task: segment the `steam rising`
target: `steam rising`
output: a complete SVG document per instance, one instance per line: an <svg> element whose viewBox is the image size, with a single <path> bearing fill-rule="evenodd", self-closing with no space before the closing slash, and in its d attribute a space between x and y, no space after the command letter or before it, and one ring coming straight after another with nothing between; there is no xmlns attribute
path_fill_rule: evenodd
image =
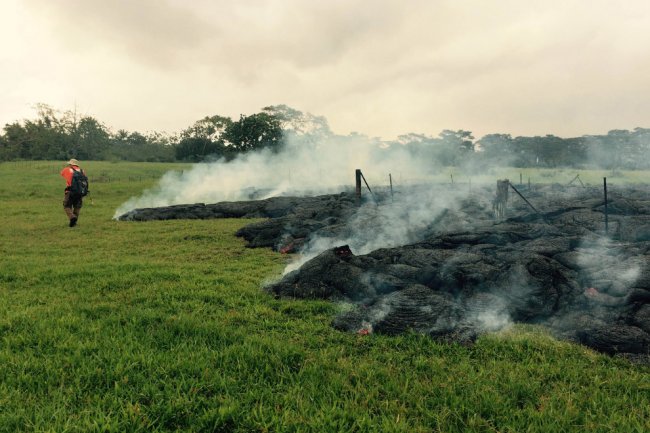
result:
<svg viewBox="0 0 650 433"><path fill-rule="evenodd" d="M579 249L578 262L588 282L597 290L611 296L621 297L627 295L642 273L644 265L638 258L627 258L616 243L606 238L599 239L585 239L583 246Z"/></svg>
<svg viewBox="0 0 650 433"><path fill-rule="evenodd" d="M285 273L299 268L302 264L311 259L325 250L341 245L348 245L354 253L358 255L367 254L377 249L400 246L422 240L423 234L430 230L438 217L449 209L457 206L457 195L452 193L443 194L431 188L421 189L413 187L407 192L399 192L393 199L378 205L371 201L362 206L356 214L347 222L344 237L315 236L304 246L296 260L285 269Z"/></svg>
<svg viewBox="0 0 650 433"><path fill-rule="evenodd" d="M386 186L390 171L408 173L410 179L430 173L431 169L399 147L382 147L380 142L363 137L335 137L318 141L291 139L282 150L276 153L266 150L245 154L230 162L222 160L194 165L192 169L184 172L170 172L164 175L157 186L138 197L131 198L116 210L114 218L136 208L159 207L180 204L260 199L282 195L318 194L341 191L344 185L353 186L355 169L368 167L366 175L369 181L376 180ZM373 178L367 174L372 172Z"/></svg>
<svg viewBox="0 0 650 433"><path fill-rule="evenodd" d="M457 218L439 218L447 212L456 212L468 193L468 188L454 188L416 187L418 183L435 174L436 168L413 157L401 146L387 146L379 141L360 137L335 137L317 141L301 139L290 140L280 152L273 152L268 150L246 154L230 162L220 161L198 164L184 172L169 172L161 180L157 187L147 191L142 196L132 198L116 210L115 218L135 208L168 206L178 204L249 200L284 195L314 195L341 191L353 187L355 169L361 168L379 201L372 200L368 191L364 191L365 201L334 237L326 232L313 234L285 270L285 275L324 251L340 245L348 245L355 255L363 255L379 249L400 246L420 241L439 230L471 229L470 222ZM438 311L427 311L428 305L417 305L411 308L426 317L435 317L430 333L453 329L468 323L483 333L508 328L514 321L511 312L515 306L534 300L539 290L539 283L521 263L509 268L499 288L467 300L465 314L457 317ZM585 239L573 256L580 268L581 282L585 284L585 295L605 306L621 303L641 275L645 264L625 256L615 243L605 238ZM361 325L359 332L371 333L377 324L404 306L398 295L374 304L371 315ZM372 273L362 279L369 293L379 293L383 275ZM393 191L388 189L388 173L407 173L409 177L400 176ZM572 317L554 317L554 323L566 322L565 329L571 327ZM589 314L606 316L607 311L591 307ZM456 258L452 256L448 259L451 266ZM442 221L454 226L443 226Z"/></svg>
<svg viewBox="0 0 650 433"><path fill-rule="evenodd" d="M230 162L222 161L197 164L185 172L168 172L156 186L139 197L133 197L116 210L115 218L135 208L158 207L199 202L208 203L260 199L283 195L312 195L342 191L353 187L355 169L361 168L375 197L381 197L381 205L374 201L364 185L365 202L345 225L341 235L334 237L325 234L312 236L286 268L285 274L297 269L303 264L325 250L345 244L357 255L367 254L380 248L396 247L422 240L425 233L444 229L439 220L444 213L455 210L468 193L466 188L419 188L416 184L425 181L440 169L431 162L415 157L400 145L388 146L380 141L361 136L333 137L320 140L292 139L277 153L267 150L245 154ZM500 329L512 322L502 302L492 308L483 307L475 311L475 317L466 318L488 330ZM389 173L393 173L394 192L388 189ZM453 221L458 226L463 226L464 221ZM386 314L391 308L386 304ZM367 283L372 286L372 277ZM373 323L380 319L374 316Z"/></svg>

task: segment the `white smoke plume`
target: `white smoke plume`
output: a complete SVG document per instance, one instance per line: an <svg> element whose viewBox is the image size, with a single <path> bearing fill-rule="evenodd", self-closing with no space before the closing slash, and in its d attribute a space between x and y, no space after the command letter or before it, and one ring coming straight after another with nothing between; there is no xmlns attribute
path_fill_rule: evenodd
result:
<svg viewBox="0 0 650 433"><path fill-rule="evenodd" d="M290 140L281 151L274 153L268 150L249 153L228 162L221 160L211 163L201 163L184 172L170 172L164 175L157 186L144 192L141 196L131 198L116 210L114 218L136 208L159 207L179 204L206 203L258 199L281 195L318 194L341 191L342 186L353 187L355 169L363 169L381 179L387 185L390 172L408 173L409 180L431 172L431 166L410 156L405 150L395 146L389 148L378 141L361 136L347 137L334 137L318 141Z"/></svg>
<svg viewBox="0 0 650 433"><path fill-rule="evenodd" d="M348 245L355 255L363 255L380 248L388 248L404 245L422 240L423 235L433 228L438 217L444 212L458 207L459 200L467 194L466 190L460 191L446 191L442 194L440 189L434 188L413 188L406 190L397 189L393 198L384 198L380 205L369 200L348 222L344 235L339 237L315 236L304 246L295 260L285 269L285 273L291 272L323 251L337 246Z"/></svg>
<svg viewBox="0 0 650 433"><path fill-rule="evenodd" d="M627 258L615 242L607 238L585 239L582 246L578 250L578 262L587 280L591 285L592 293L602 293L612 296L619 297L627 295L640 276L644 268L645 264L637 258Z"/></svg>
<svg viewBox="0 0 650 433"><path fill-rule="evenodd" d="M415 156L403 146L395 143L389 145L376 139L353 135L348 137L332 136L319 139L290 139L282 150L276 153L267 150L245 154L232 161L220 161L196 164L189 170L182 172L175 171L165 174L156 187L146 191L140 196L131 198L116 210L114 219L133 209L168 206L178 204L206 203L260 199L283 195L315 195L353 189L356 169L361 169L369 187L384 196L380 205L369 199L346 224L346 228L339 237L313 237L302 249L285 271L290 272L326 249L341 245L349 245L355 255L366 254L378 248L398 246L418 241L442 213L455 208L470 190L458 184L451 188L414 188L413 184L426 182L441 172L440 166L434 161ZM394 185L394 196L389 196L389 173ZM371 198L370 192L362 184L364 197Z"/></svg>

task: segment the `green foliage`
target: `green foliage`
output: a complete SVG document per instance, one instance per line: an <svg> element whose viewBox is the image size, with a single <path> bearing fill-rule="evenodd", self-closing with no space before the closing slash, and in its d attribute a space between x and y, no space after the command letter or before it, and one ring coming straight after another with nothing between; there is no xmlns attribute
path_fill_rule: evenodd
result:
<svg viewBox="0 0 650 433"><path fill-rule="evenodd" d="M588 135L574 138L562 138L552 135L529 137L519 137L513 138L507 134L489 134L477 141L480 158L489 163L496 163L521 167L568 167L585 168L589 167L609 169L650 169L650 163L646 157L650 148L650 129L636 128L632 131L622 130L611 131L605 136Z"/></svg>
<svg viewBox="0 0 650 433"><path fill-rule="evenodd" d="M414 157L420 160L429 160L440 166L455 166L466 160L474 152L473 137L469 131L460 130L456 131L447 130L443 130L437 138L432 137L422 134L406 134L398 137L398 143L407 147Z"/></svg>
<svg viewBox="0 0 650 433"><path fill-rule="evenodd" d="M230 159L235 153L233 149L226 147L222 136L227 129L232 123L230 118L219 116L208 116L198 121L193 125L181 133L181 140L175 147L175 155L177 160L181 161L198 162L210 159L216 160L221 158Z"/></svg>
<svg viewBox="0 0 650 433"><path fill-rule="evenodd" d="M216 115L214 116L208 116L198 121L188 129L184 130L181 134L181 139L198 138L207 139L213 141L217 141L221 140L221 136L228 127L232 124L232 120L230 118Z"/></svg>
<svg viewBox="0 0 650 433"><path fill-rule="evenodd" d="M247 116L241 115L240 120L229 125L224 132L223 138L227 145L232 147L238 152L242 153L264 149L278 150L282 143L282 130L280 126L280 121L274 115L263 112Z"/></svg>
<svg viewBox="0 0 650 433"><path fill-rule="evenodd" d="M38 104L38 118L34 120L26 120L5 125L4 134L0 136L0 161L23 160L44 160L49 159L66 160L72 157L83 160L122 160L145 161L174 161L174 153L170 141L160 134L154 133L146 136L136 132L131 133L121 130L114 134L103 124L91 116L78 116L75 112L69 111L61 113L46 105Z"/></svg>
<svg viewBox="0 0 650 433"><path fill-rule="evenodd" d="M182 161L195 162L220 159L231 160L240 154L267 149L277 152L288 139L311 144L334 137L325 118L300 111L285 105L265 106L259 114L241 115L238 121L219 115L206 116L184 130L177 136L155 132L147 134L119 130L115 133L91 116L79 116L73 111L59 112L44 104L37 104L38 119L6 124L0 137L0 161L57 159L64 160L73 157L84 160L118 160L164 162ZM458 166L471 164L475 167L502 166L546 168L566 167L641 170L650 168L647 155L650 150L650 129L636 128L632 130L613 130L604 135L588 135L570 138L563 138L552 135L513 138L510 134L489 134L476 141L470 131L445 129L437 137L412 133L402 135L395 141L389 142L373 139L378 150L396 146L404 147L419 162L425 161L431 166ZM337 136L338 141L363 138L358 134L352 133L345 137Z"/></svg>
<svg viewBox="0 0 650 433"><path fill-rule="evenodd" d="M227 154L227 149L221 141L214 142L207 138L197 137L193 137L189 138L183 138L175 148L175 155L177 160L192 162L199 162L205 160L208 155L212 156L216 159L223 157Z"/></svg>
<svg viewBox="0 0 650 433"><path fill-rule="evenodd" d="M285 135L289 135L295 138L304 139L322 139L333 135L326 118L322 116L316 116L310 113L305 113L282 104L273 106L264 107L263 112L270 114L279 120L281 129Z"/></svg>
<svg viewBox="0 0 650 433"><path fill-rule="evenodd" d="M111 148L104 152L104 160L144 161L151 162L172 162L176 161L174 143L175 138L159 133L153 133L145 135L137 132L130 132L123 130L119 130L112 138Z"/></svg>
<svg viewBox="0 0 650 433"><path fill-rule="evenodd" d="M221 116L210 116L203 118L181 133L181 139L176 148L176 159L182 161L198 162L213 159L232 159L237 155L252 151L265 149L278 150L282 143L283 135L279 118L266 112L262 112L248 116L241 115L239 122L234 122L229 118Z"/></svg>
<svg viewBox="0 0 650 433"><path fill-rule="evenodd" d="M579 346L554 340L536 327L517 327L501 334L484 336L472 347L443 344L413 333L397 337L352 335L333 330L329 325L339 306L330 302L274 299L259 287L279 275L288 258L268 250L246 248L232 233L251 220L186 220L132 223L111 221L114 210L125 200L153 186L165 171L187 169L185 164L85 162L84 167L95 180L90 197L85 200L78 227L68 228L62 208L63 180L59 177L60 163L44 162L0 163L0 197L4 220L0 230L0 432L34 431L111 432L221 431L226 432L348 431L365 432L549 432L641 432L650 430L650 369L596 353Z"/></svg>

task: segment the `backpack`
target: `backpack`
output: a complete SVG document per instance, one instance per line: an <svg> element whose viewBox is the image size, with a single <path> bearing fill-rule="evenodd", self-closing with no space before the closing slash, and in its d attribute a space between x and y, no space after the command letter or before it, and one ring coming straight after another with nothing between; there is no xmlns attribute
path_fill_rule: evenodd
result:
<svg viewBox="0 0 650 433"><path fill-rule="evenodd" d="M88 188L88 177L84 174L82 170L75 170L73 167L73 174L71 183L69 191L71 195L83 197L87 195L89 191Z"/></svg>

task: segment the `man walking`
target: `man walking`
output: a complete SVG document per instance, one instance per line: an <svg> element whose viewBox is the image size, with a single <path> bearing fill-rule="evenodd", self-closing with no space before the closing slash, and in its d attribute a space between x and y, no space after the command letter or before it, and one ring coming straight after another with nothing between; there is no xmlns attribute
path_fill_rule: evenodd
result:
<svg viewBox="0 0 650 433"><path fill-rule="evenodd" d="M66 181L65 193L63 203L64 210L69 220L69 227L74 227L77 223L83 202L83 196L80 192L73 190L73 177L76 172L80 172L85 176L85 171L79 167L79 162L75 159L70 159L66 167L61 170L61 175Z"/></svg>

